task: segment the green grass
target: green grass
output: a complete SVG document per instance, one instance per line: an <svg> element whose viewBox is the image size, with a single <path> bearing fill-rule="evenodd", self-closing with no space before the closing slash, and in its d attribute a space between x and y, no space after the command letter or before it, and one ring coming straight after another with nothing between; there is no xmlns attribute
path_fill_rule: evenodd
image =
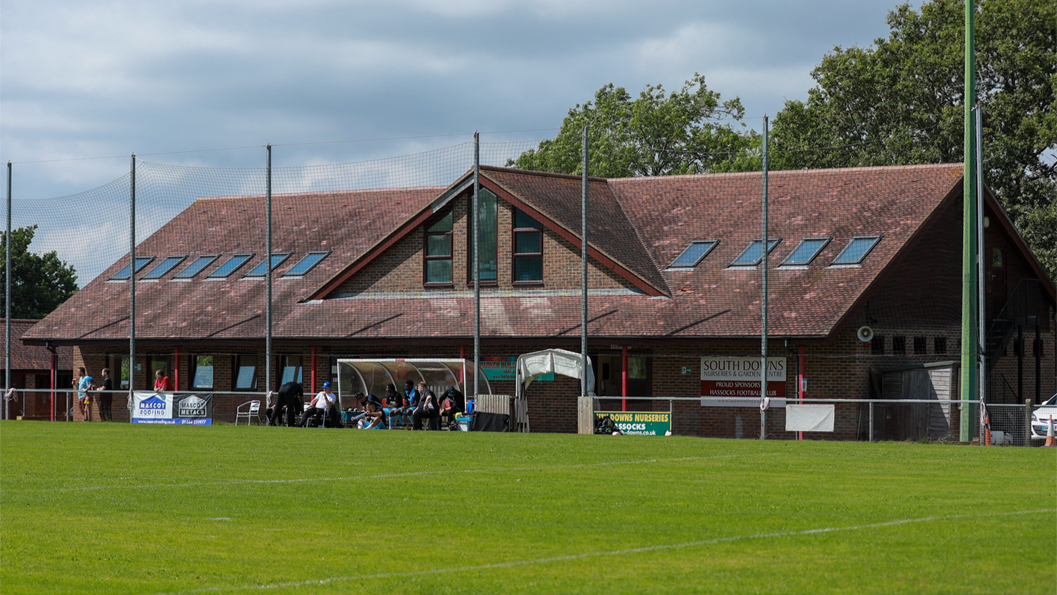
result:
<svg viewBox="0 0 1057 595"><path fill-rule="evenodd" d="M439 432L382 432L218 426L193 427L3 422L0 426L0 589L4 594L249 592L313 594L335 592L418 593L642 593L1054 593L1057 583L1057 450L936 445L712 440L678 437L475 434Z"/></svg>

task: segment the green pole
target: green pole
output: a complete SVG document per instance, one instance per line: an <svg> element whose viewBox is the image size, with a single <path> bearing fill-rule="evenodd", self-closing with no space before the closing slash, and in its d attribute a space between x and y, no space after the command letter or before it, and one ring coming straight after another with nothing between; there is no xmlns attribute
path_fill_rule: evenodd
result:
<svg viewBox="0 0 1057 595"><path fill-rule="evenodd" d="M960 377L961 399L967 401L976 399L978 377L976 371L978 349L977 344L977 281L976 277L977 229L975 154L975 124L972 110L976 102L975 89L974 31L974 0L965 0L965 65L963 169L963 223L961 355ZM966 403L961 409L960 422L960 440L964 442L972 439L976 408Z"/></svg>

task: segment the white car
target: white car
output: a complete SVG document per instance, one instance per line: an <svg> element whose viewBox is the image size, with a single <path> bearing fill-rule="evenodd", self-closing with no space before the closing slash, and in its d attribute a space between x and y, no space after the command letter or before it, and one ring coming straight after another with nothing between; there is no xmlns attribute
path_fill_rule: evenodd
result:
<svg viewBox="0 0 1057 595"><path fill-rule="evenodd" d="M1047 435L1047 426L1052 415L1055 425L1055 434L1057 434L1057 393L1055 395L1043 403L1043 404L1033 411L1031 419L1031 434L1033 439L1044 439Z"/></svg>

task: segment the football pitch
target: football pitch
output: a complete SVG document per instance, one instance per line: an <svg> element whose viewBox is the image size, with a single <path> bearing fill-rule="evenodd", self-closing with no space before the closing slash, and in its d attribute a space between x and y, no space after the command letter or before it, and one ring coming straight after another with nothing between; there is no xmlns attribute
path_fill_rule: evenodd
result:
<svg viewBox="0 0 1057 595"><path fill-rule="evenodd" d="M1057 588L1057 449L987 448L930 444L793 442L662 437L492 434L216 426L201 427L1 422L0 433L0 589L5 595L48 593L439 593L1053 593Z"/></svg>

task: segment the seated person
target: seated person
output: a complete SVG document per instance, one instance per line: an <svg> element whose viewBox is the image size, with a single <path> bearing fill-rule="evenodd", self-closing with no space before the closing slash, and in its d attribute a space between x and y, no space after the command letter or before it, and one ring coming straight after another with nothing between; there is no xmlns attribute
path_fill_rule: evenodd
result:
<svg viewBox="0 0 1057 595"><path fill-rule="evenodd" d="M362 429L389 429L389 420L382 406L381 400L368 400L367 406L367 410L364 415L365 424Z"/></svg>
<svg viewBox="0 0 1057 595"><path fill-rule="evenodd" d="M309 407L304 414L300 426L303 427L308 427L309 421L318 416L321 416L319 423L322 425L325 423L328 412L336 405L337 399L334 393L330 392L330 382L324 382L323 388L312 400Z"/></svg>
<svg viewBox="0 0 1057 595"><path fill-rule="evenodd" d="M429 389L425 382L420 382L418 386L418 395L419 393L418 406L414 410L412 414L413 425L412 430L422 430L422 420L427 419L431 430L439 430L439 420L440 414L439 401L434 393Z"/></svg>
<svg viewBox="0 0 1057 595"><path fill-rule="evenodd" d="M461 412L461 394L452 386L449 387L442 397L440 403L440 419L443 427L448 427L454 423L456 415Z"/></svg>

